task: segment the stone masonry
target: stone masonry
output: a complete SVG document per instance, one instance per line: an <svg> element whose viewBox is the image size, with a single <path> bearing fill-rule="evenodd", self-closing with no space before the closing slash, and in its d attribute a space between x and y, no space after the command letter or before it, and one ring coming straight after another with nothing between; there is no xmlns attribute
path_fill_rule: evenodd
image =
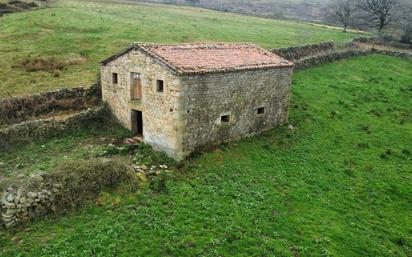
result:
<svg viewBox="0 0 412 257"><path fill-rule="evenodd" d="M199 43L174 45L141 44L138 43L103 61L101 69L103 101L107 102L116 117L127 128L142 134L143 141L179 160L206 146L229 141L256 134L283 124L288 121L288 105L293 67L292 63L270 52L248 43Z"/></svg>

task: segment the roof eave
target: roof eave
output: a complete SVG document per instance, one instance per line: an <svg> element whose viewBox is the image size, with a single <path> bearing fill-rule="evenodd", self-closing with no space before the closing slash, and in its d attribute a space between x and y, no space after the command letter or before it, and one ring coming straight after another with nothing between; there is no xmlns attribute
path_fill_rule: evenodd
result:
<svg viewBox="0 0 412 257"><path fill-rule="evenodd" d="M134 49L135 49L135 45L132 45L128 47L113 55L107 58L100 62L100 64L104 66L114 60L125 54Z"/></svg>

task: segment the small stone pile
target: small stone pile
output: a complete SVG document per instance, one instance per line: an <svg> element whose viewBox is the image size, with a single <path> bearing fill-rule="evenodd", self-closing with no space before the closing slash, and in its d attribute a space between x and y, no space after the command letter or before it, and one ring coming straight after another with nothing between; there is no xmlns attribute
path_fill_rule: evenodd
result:
<svg viewBox="0 0 412 257"><path fill-rule="evenodd" d="M163 172L169 173L172 171L168 170L168 165L157 165L159 166L154 165L150 166L150 168L145 165L145 164L142 164L138 165L133 165L131 166L133 170L142 175L145 177L153 177L162 173Z"/></svg>
<svg viewBox="0 0 412 257"><path fill-rule="evenodd" d="M56 208L55 203L61 189L61 184L55 184L49 189L44 188L41 181L42 179L41 175L36 175L32 181L41 182L36 186L39 186L37 190L33 189L28 189L32 187L21 186L17 188L13 186L8 187L1 195L0 202L0 223L7 229L28 221L36 217L43 215L52 211L55 212Z"/></svg>

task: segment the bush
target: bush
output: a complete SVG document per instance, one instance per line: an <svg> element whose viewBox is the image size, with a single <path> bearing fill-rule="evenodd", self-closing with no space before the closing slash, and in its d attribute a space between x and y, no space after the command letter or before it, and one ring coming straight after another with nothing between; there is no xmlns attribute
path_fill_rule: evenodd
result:
<svg viewBox="0 0 412 257"><path fill-rule="evenodd" d="M22 67L28 72L44 71L48 71L52 72L58 70L62 71L65 67L64 63L57 60L53 57L49 58L45 58L38 57L34 58L24 58L21 63Z"/></svg>
<svg viewBox="0 0 412 257"><path fill-rule="evenodd" d="M57 172L44 175L45 177L46 183L50 185L55 184L61 184L61 192L59 192L59 199L58 204L64 207L76 207L87 201L96 199L102 191L114 189L117 186L121 185L131 190L137 188L137 181L132 170L125 164L118 160L104 160L94 159L96 160L80 161L73 161L61 164Z"/></svg>
<svg viewBox="0 0 412 257"><path fill-rule="evenodd" d="M158 174L151 179L149 184L149 188L153 191L157 193L166 193L168 192L167 185L167 181L171 179L171 174L165 171L160 171L159 174Z"/></svg>

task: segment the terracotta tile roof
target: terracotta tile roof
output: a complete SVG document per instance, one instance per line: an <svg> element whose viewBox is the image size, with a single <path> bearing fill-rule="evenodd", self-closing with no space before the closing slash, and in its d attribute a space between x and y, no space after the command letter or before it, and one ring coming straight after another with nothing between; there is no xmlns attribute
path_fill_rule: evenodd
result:
<svg viewBox="0 0 412 257"><path fill-rule="evenodd" d="M117 55L111 57L102 62L103 65L107 63L132 49L139 49L163 64L170 68L178 74L191 74L200 73L223 72L246 70L265 69L279 67L289 67L294 64L271 52L249 43L195 43L170 45L162 44L138 43L129 48L124 50Z"/></svg>

